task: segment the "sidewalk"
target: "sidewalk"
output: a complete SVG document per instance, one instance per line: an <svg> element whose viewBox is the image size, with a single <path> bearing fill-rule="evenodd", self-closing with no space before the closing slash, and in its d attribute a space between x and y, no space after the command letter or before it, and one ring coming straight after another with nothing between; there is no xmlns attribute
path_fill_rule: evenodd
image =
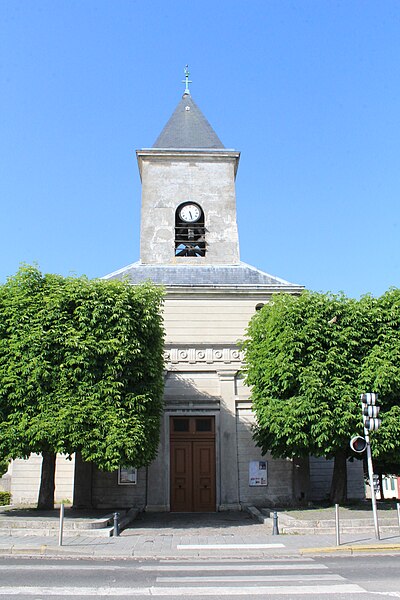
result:
<svg viewBox="0 0 400 600"><path fill-rule="evenodd" d="M71 531L64 537L62 546L58 546L58 536L12 536L0 535L0 555L7 555L88 558L133 558L174 559L181 558L185 560L203 558L234 559L277 557L310 556L328 554L350 555L357 553L387 553L391 554L400 552L400 536L398 531L394 534L382 534L379 541L369 534L352 533L341 534L341 545L336 547L336 536L331 534L305 535L271 535L271 527L257 522L246 512L223 512L206 514L142 513L119 537L90 537L76 535Z"/></svg>

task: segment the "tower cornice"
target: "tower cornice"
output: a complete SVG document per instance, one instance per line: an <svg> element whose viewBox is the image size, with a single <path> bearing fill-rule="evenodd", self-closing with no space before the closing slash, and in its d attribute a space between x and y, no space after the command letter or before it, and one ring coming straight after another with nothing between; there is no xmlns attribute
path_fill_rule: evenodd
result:
<svg viewBox="0 0 400 600"><path fill-rule="evenodd" d="M240 156L240 152L233 149L176 149L170 148L166 149L158 148L145 148L136 150L137 159L141 179L142 177L142 166L143 160L148 160L159 161L165 160L169 161L173 160L186 161L191 161L195 158L198 161L234 161L234 172L236 177Z"/></svg>

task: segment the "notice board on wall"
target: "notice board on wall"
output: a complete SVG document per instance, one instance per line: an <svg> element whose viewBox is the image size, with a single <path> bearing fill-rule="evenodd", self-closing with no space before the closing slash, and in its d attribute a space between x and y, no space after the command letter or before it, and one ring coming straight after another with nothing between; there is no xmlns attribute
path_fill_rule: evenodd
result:
<svg viewBox="0 0 400 600"><path fill-rule="evenodd" d="M267 486L267 461L261 461L249 461L249 486Z"/></svg>

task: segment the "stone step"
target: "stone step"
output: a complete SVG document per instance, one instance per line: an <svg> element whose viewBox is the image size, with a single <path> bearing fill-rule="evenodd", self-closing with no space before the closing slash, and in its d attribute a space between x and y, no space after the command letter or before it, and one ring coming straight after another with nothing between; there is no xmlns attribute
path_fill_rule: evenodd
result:
<svg viewBox="0 0 400 600"><path fill-rule="evenodd" d="M314 528L306 526L300 527L288 527L284 525L278 527L281 534L292 535L335 535L336 531L335 527L327 528L323 529L319 528ZM340 534L357 534L359 533L366 534L373 536L375 532L374 526L355 527L344 527L340 524ZM381 533L397 535L399 534L399 527L391 526L383 526L379 523L379 529Z"/></svg>
<svg viewBox="0 0 400 600"><path fill-rule="evenodd" d="M326 529L335 528L336 524L335 518L323 519L297 519L283 512L277 512L278 516L278 522L290 528L302 528L307 527L315 529ZM340 522L340 526L346 528L373 527L373 514L371 509L370 514L362 518L359 517L355 518L339 516ZM395 527L399 525L397 515L387 516L389 517L379 515L379 523L383 526ZM272 521L273 515L273 511L266 509L261 509L261 514Z"/></svg>
<svg viewBox="0 0 400 600"><path fill-rule="evenodd" d="M0 520L0 533L3 533L3 530L14 529L32 529L30 530L40 529L59 530L59 520L26 520L17 518L13 519ZM64 520L64 530L93 530L107 528L110 524L111 520L103 520L99 523L91 522L83 522L67 520Z"/></svg>
<svg viewBox="0 0 400 600"><path fill-rule="evenodd" d="M335 520L294 520L289 522L286 518L279 518L278 514L278 521L290 528L300 528L306 526L317 529L329 529L336 526ZM367 519L340 519L340 526L346 528L359 528L373 526L373 515ZM385 526L396 527L398 524L397 519L384 519L380 518L379 521L380 525Z"/></svg>
<svg viewBox="0 0 400 600"><path fill-rule="evenodd" d="M336 534L336 525L334 519L323 519L319 520L311 519L296 519L285 513L277 511L278 517L278 528L280 533L291 535L311 535ZM356 533L374 534L374 527L372 511L369 517L358 519L341 518L339 525L341 533L357 534ZM269 509L258 509L254 507L248 507L247 509L254 519L264 524L272 534L273 526L273 511ZM379 516L379 527L381 532L399 535L399 525L397 517L383 517Z"/></svg>
<svg viewBox="0 0 400 600"><path fill-rule="evenodd" d="M46 528L23 528L2 529L1 534L2 538L7 537L25 537L34 536L55 537L59 535L59 530ZM111 537L113 534L113 527L106 527L108 528L96 529L63 529L63 537Z"/></svg>
<svg viewBox="0 0 400 600"><path fill-rule="evenodd" d="M59 519L37 519L33 517L26 518L22 517L2 517L0 520L0 536L55 536L59 534ZM75 536L104 537L109 537L113 535L113 527L114 513L111 513L101 518L95 519L74 519L72 518L64 519L63 528L63 535L68 537ZM138 515L138 509L133 508L128 510L119 510L120 517L119 526L121 531Z"/></svg>
<svg viewBox="0 0 400 600"><path fill-rule="evenodd" d="M23 529L27 528L32 529L41 529L45 528L50 529L59 529L59 519L39 519L18 517L16 518L6 518L0 519L0 532L4 529ZM87 530L92 529L100 529L109 527L113 522L113 514L111 514L99 519L87 520L89 519L64 519L64 529L69 529L76 530L83 529Z"/></svg>

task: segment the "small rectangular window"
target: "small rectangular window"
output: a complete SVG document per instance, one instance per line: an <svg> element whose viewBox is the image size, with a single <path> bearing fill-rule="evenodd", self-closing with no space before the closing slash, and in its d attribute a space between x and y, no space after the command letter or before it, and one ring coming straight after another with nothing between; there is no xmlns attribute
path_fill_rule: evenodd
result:
<svg viewBox="0 0 400 600"><path fill-rule="evenodd" d="M137 469L133 467L119 467L118 476L118 485L136 485L137 481Z"/></svg>
<svg viewBox="0 0 400 600"><path fill-rule="evenodd" d="M196 421L196 432L211 432L212 430L212 422L211 418L197 418Z"/></svg>
<svg viewBox="0 0 400 600"><path fill-rule="evenodd" d="M174 432L189 432L189 419L187 418L176 418L173 420L174 426Z"/></svg>

